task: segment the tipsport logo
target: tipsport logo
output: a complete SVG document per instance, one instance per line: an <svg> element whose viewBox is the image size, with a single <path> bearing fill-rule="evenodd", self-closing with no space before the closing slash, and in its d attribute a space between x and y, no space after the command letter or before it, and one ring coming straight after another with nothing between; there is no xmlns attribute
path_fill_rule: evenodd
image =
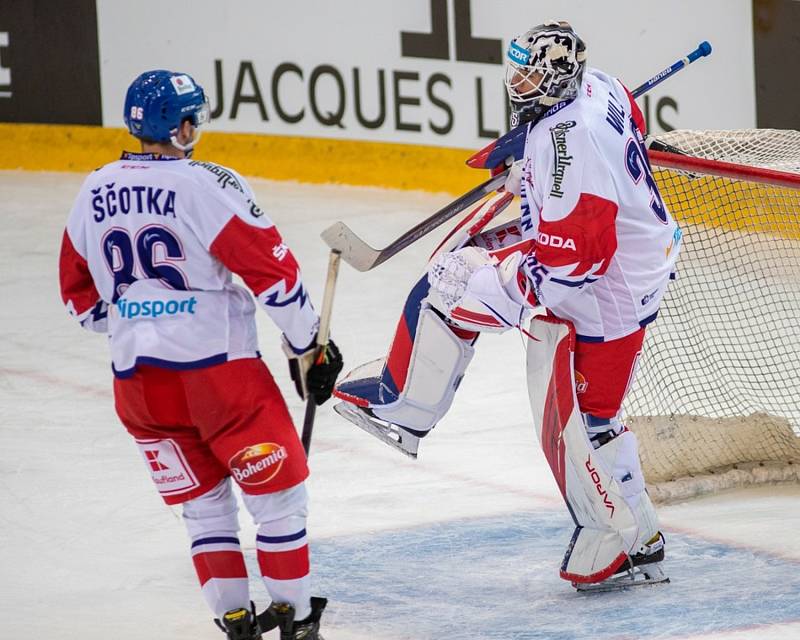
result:
<svg viewBox="0 0 800 640"><path fill-rule="evenodd" d="M116 306L120 317L124 319L147 318L155 319L161 316L173 316L181 314L187 314L194 315L197 301L193 295L191 298L182 300L154 300L132 301L125 298L121 298L117 301Z"/></svg>

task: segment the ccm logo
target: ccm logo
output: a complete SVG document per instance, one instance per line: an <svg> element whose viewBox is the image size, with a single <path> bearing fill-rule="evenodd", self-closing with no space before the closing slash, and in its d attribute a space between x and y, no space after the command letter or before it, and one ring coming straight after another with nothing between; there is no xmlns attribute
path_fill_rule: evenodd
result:
<svg viewBox="0 0 800 640"><path fill-rule="evenodd" d="M576 251L576 246L574 240L571 238L564 238L560 236L552 235L541 232L538 235L538 243L542 245L573 250Z"/></svg>
<svg viewBox="0 0 800 640"><path fill-rule="evenodd" d="M613 503L609 498L608 493L603 488L601 479L597 471L592 465L590 456L588 456L585 466L597 490L598 494L602 497L604 505L610 512L609 517L613 517L615 509Z"/></svg>

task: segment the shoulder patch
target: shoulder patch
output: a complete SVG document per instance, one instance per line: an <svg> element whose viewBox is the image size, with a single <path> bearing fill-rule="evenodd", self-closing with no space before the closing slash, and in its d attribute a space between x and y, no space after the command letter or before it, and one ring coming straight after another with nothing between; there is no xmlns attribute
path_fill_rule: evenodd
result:
<svg viewBox="0 0 800 640"><path fill-rule="evenodd" d="M214 175L219 186L223 189L230 187L241 193L246 193L238 178L227 169L214 163L197 161L193 160L189 162L189 166L202 168Z"/></svg>

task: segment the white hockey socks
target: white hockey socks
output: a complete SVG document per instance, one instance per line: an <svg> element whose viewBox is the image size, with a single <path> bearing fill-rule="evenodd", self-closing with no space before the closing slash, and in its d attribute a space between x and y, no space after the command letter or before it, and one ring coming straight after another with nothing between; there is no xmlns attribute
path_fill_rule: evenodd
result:
<svg viewBox="0 0 800 640"><path fill-rule="evenodd" d="M250 609L250 598L247 572L238 537L239 524L237 516L238 508L235 497L232 492L230 479L226 479L206 494L183 504L183 517L191 542L192 558L205 600L217 618L221 618L227 611L239 608Z"/></svg>
<svg viewBox="0 0 800 640"><path fill-rule="evenodd" d="M302 620L311 613L310 598L311 594L309 553L306 529L306 507L307 497L305 487L301 484L287 490L270 494L256 495L243 494L244 503L259 526L256 544L258 563L264 583L273 601L292 604L295 609L295 620Z"/></svg>

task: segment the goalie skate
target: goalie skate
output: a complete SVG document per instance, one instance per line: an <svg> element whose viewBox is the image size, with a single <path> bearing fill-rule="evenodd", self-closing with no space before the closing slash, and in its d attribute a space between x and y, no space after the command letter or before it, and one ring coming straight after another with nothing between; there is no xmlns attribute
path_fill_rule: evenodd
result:
<svg viewBox="0 0 800 640"><path fill-rule="evenodd" d="M342 402L334 406L334 410L340 415L358 427L412 459L416 459L420 438L399 426L380 420L363 409L346 402Z"/></svg>
<svg viewBox="0 0 800 640"><path fill-rule="evenodd" d="M613 576L601 582L595 583L572 583L578 592L605 592L621 590L633 587L656 584L669 583L670 579L664 574L661 564L664 558L664 542L663 535L659 533L656 537L647 544L642 552L629 556Z"/></svg>

